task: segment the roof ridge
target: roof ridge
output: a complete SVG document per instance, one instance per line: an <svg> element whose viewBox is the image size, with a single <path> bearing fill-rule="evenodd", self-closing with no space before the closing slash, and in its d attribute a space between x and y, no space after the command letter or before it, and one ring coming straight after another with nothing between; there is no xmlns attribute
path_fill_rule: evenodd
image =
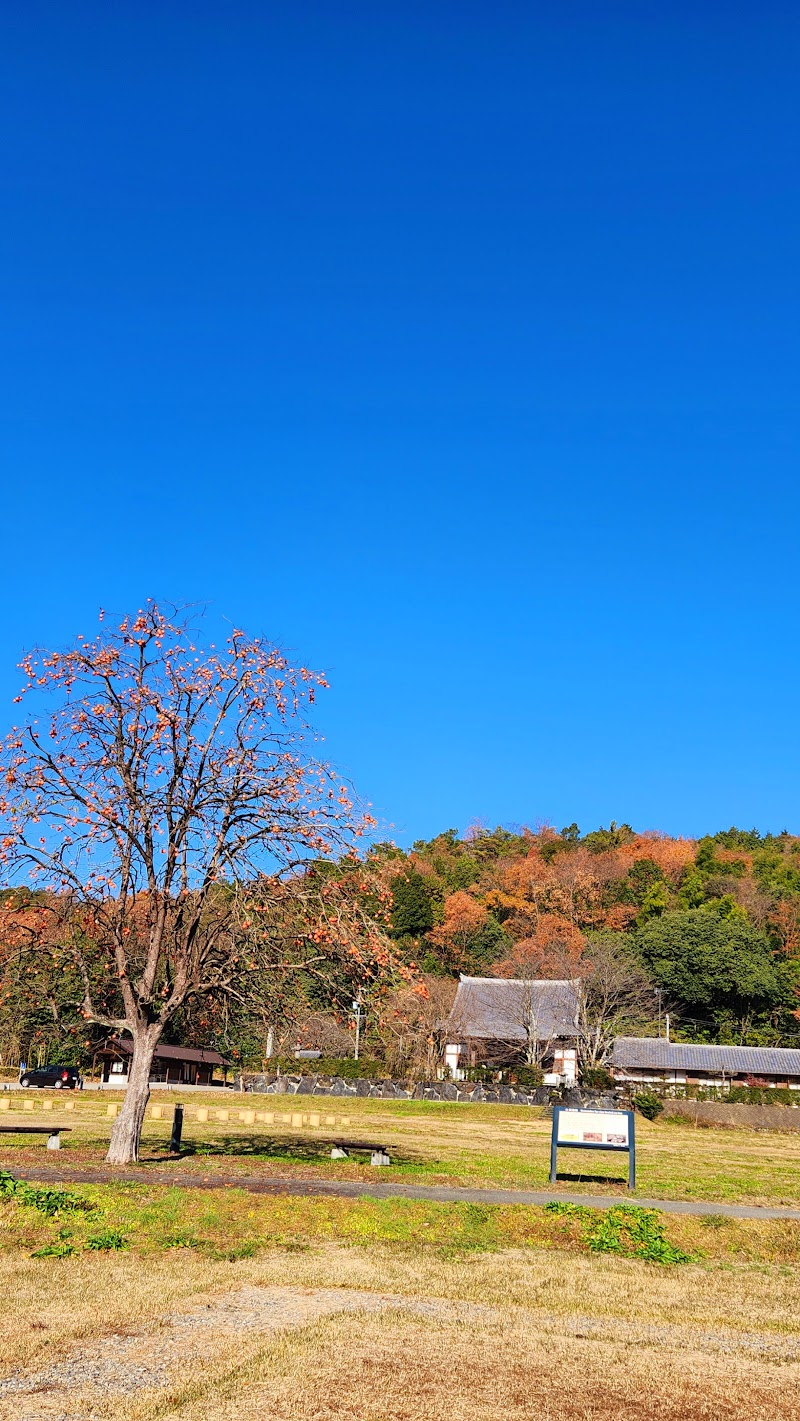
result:
<svg viewBox="0 0 800 1421"><path fill-rule="evenodd" d="M710 1043L699 1041L677 1041L664 1037L652 1037L624 1036L620 1035L614 1039L621 1041L641 1042L675 1048L694 1047L710 1050L779 1051L793 1050L800 1051L800 1047L793 1047L781 1045L763 1045L759 1046L736 1043Z"/></svg>

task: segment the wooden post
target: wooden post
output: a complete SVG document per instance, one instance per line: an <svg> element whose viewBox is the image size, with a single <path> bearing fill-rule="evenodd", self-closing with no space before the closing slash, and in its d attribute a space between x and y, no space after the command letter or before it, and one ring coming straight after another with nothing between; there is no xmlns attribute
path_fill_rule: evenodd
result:
<svg viewBox="0 0 800 1421"><path fill-rule="evenodd" d="M176 1104L174 1110L171 1138L170 1141L170 1153L180 1154L184 1112L184 1108L183 1104Z"/></svg>

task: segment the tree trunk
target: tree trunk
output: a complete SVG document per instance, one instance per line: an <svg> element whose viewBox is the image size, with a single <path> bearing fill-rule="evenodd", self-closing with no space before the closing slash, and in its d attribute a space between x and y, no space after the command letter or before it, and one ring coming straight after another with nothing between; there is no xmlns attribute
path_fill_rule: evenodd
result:
<svg viewBox="0 0 800 1421"><path fill-rule="evenodd" d="M154 1052L161 1033L155 1034L151 1026L133 1034L133 1049L128 1076L128 1083L122 1108L112 1128L110 1143L106 1161L115 1164L130 1164L138 1161L140 1140L146 1108L150 1094L150 1073Z"/></svg>

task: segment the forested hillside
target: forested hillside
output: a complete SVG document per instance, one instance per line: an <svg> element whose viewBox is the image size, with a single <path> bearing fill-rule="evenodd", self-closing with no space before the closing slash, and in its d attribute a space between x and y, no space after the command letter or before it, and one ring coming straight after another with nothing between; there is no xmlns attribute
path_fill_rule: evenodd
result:
<svg viewBox="0 0 800 1421"><path fill-rule="evenodd" d="M449 830L405 851L390 843L375 844L362 862L319 863L315 872L328 879L347 877L361 896L369 921L383 920L388 956L398 967L359 988L363 1055L393 1072L433 1070L440 1059L442 1032L459 974L560 978L579 975L594 988L593 1021L603 1024L599 1061L615 1033L649 1034L664 1030L669 1013L673 1038L753 1044L800 1044L800 838L731 829L700 839L676 838L613 824L582 834L575 823L566 828ZM89 1063L102 1035L81 1017L82 989L59 914L48 913L45 895L6 890L0 897L0 1048L6 1066L27 1054ZM259 1066L270 1049L289 1057L296 1044L317 1047L338 1061L354 1052L353 972L340 975L279 974L265 983L259 1010L213 994L192 1001L176 1021L167 1039L219 1047L231 1060Z"/></svg>
<svg viewBox="0 0 800 1421"><path fill-rule="evenodd" d="M652 1020L670 1010L677 1034L696 1039L758 1043L800 1040L800 838L731 829L695 841L653 833L637 834L629 825L613 825L582 834L577 826L514 831L476 827L462 837L452 829L402 855L389 844L378 849L393 868L392 930L427 973L560 977L586 970L600 946L639 964L652 985Z"/></svg>

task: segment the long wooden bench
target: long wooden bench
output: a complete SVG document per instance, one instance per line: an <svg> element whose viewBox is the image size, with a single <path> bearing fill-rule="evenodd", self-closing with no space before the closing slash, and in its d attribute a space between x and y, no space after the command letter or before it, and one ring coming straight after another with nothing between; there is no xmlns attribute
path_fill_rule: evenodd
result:
<svg viewBox="0 0 800 1421"><path fill-rule="evenodd" d="M47 1125L0 1125L0 1134L44 1134L48 1135L47 1148L53 1150L61 1149L60 1134L71 1131L71 1127L49 1124Z"/></svg>
<svg viewBox="0 0 800 1421"><path fill-rule="evenodd" d="M331 1159L348 1159L350 1151L358 1151L371 1152L371 1165L376 1166L387 1166L391 1164L389 1152L389 1147L382 1143L348 1140L337 1138L321 1139L315 1137L321 1144L331 1144Z"/></svg>

